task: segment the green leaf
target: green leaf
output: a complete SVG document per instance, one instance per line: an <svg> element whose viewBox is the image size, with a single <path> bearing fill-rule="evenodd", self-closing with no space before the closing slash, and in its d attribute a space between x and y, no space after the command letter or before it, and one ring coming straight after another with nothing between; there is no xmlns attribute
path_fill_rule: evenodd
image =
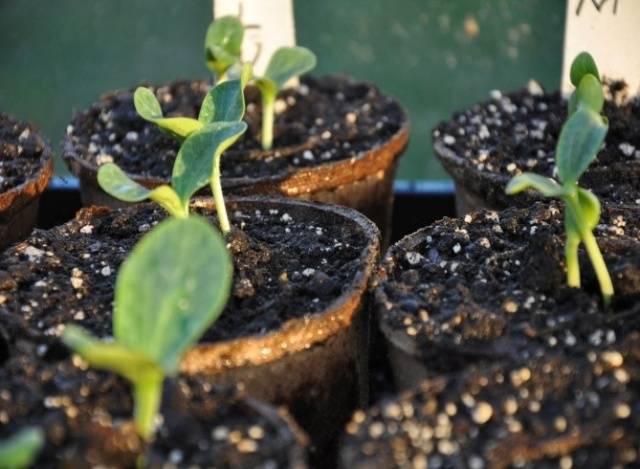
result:
<svg viewBox="0 0 640 469"><path fill-rule="evenodd" d="M576 112L578 106L578 102L577 91L574 90L571 94L568 101L568 115L570 116Z"/></svg>
<svg viewBox="0 0 640 469"><path fill-rule="evenodd" d="M220 83L207 93L200 110L198 120L205 125L214 122L229 122L240 121L244 114L245 106L243 89L240 80L230 80Z"/></svg>
<svg viewBox="0 0 640 469"><path fill-rule="evenodd" d="M170 187L166 185L162 185L150 190L129 178L118 166L112 163L108 163L99 168L97 177L100 187L110 195L120 200L133 203L149 199L153 200L164 208L173 216L181 217L188 215L188 199L186 205L181 201L175 191Z"/></svg>
<svg viewBox="0 0 640 469"><path fill-rule="evenodd" d="M116 282L114 306L114 333L116 341L123 347L153 360L169 375L177 371L180 359L187 347L196 342L222 312L228 297L232 280L232 263L223 238L208 222L196 215L185 219L173 218L162 222L139 242L122 265Z"/></svg>
<svg viewBox="0 0 640 469"><path fill-rule="evenodd" d="M27 427L22 429L7 439L0 442L0 469L23 469L32 465L44 445L45 441L44 432L38 427Z"/></svg>
<svg viewBox="0 0 640 469"><path fill-rule="evenodd" d="M155 124L159 127L178 139L183 139L192 133L200 129L203 124L195 119L183 117L163 117L162 109L153 92L149 88L139 87L134 94L134 103L137 113L144 119Z"/></svg>
<svg viewBox="0 0 640 469"><path fill-rule="evenodd" d="M222 76L229 68L241 59L241 52L244 33L244 28L238 18L231 16L224 16L211 23L207 31L205 39L205 60L208 67L215 73L218 78Z"/></svg>
<svg viewBox="0 0 640 469"><path fill-rule="evenodd" d="M581 52L576 57L572 63L570 71L570 79L572 84L577 88L585 75L590 74L597 78L599 81L600 75L594 59L588 52Z"/></svg>
<svg viewBox="0 0 640 469"><path fill-rule="evenodd" d="M523 173L511 179L506 188L506 193L509 195L513 195L521 192L527 189L534 189L536 190L546 197L561 197L566 195L566 189L562 186L552 179L533 173Z"/></svg>
<svg viewBox="0 0 640 469"><path fill-rule="evenodd" d="M302 47L282 47L277 50L271 58L267 67L264 77L274 82L277 89L281 89L288 80L311 70L316 66L316 57L309 49Z"/></svg>
<svg viewBox="0 0 640 469"><path fill-rule="evenodd" d="M581 213L582 221L586 226L589 231L591 231L596 227L600 220L601 208L599 200L592 192L578 187L577 189L578 201Z"/></svg>
<svg viewBox="0 0 640 469"><path fill-rule="evenodd" d="M605 99L601 83L596 77L590 74L586 74L582 79L575 93L578 104L578 106L586 106L591 110L599 114L602 111Z"/></svg>
<svg viewBox="0 0 640 469"><path fill-rule="evenodd" d="M184 205L195 193L209 183L213 166L214 157L222 153L240 137L248 129L245 122L214 122L206 126L200 131L193 134L184 142L179 151L174 164L172 176L172 185Z"/></svg>
<svg viewBox="0 0 640 469"><path fill-rule="evenodd" d="M562 128L556 149L556 164L560 181L566 186L574 184L584 172L597 155L604 141L608 128L599 114L589 109L582 107L577 110L566 122Z"/></svg>
<svg viewBox="0 0 640 469"><path fill-rule="evenodd" d="M92 367L115 372L133 382L137 381L141 375L149 371L154 371L159 374L164 372L152 357L127 347L118 342L109 342L97 339L79 327L72 325L66 325L62 339L63 343L89 363Z"/></svg>

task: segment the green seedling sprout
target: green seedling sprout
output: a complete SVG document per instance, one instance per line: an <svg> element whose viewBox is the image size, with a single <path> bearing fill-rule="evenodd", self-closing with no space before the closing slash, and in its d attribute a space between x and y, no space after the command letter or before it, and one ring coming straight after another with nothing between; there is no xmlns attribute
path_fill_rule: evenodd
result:
<svg viewBox="0 0 640 469"><path fill-rule="evenodd" d="M317 62L316 56L309 49L302 47L281 47L275 51L270 59L265 72L263 76L254 76L254 82L261 92L262 108L262 146L264 150L271 150L273 142L275 105L277 94L289 80L313 69ZM223 79L228 75L242 75L244 82L251 77L251 68L242 63L242 43L244 36L244 28L239 19L235 17L226 16L214 21L209 27L205 39L205 61L208 67L215 73L218 80Z"/></svg>
<svg viewBox="0 0 640 469"><path fill-rule="evenodd" d="M284 47L277 49L270 60L263 77L255 77L255 82L261 93L262 105L262 146L265 151L271 149L273 144L273 134L276 97L278 93L290 79L312 70L316 65L316 57L309 49L302 47Z"/></svg>
<svg viewBox="0 0 640 469"><path fill-rule="evenodd" d="M37 457L45 442L44 432L38 427L26 427L21 430L9 438L0 442L0 469L23 469L31 466Z"/></svg>
<svg viewBox="0 0 640 469"><path fill-rule="evenodd" d="M194 216L185 219L171 218L162 222L138 243L123 264L116 279L113 322L114 341L98 340L77 326L67 325L63 337L65 343L92 366L116 372L132 382L135 408L134 417L138 432L146 440L151 440L160 403L164 377L177 374L181 358L187 348L196 342L222 312L228 297L232 280L232 263L223 239L210 224L200 217Z"/></svg>
<svg viewBox="0 0 640 469"><path fill-rule="evenodd" d="M217 81L225 80L227 72L241 61L242 42L244 37L244 28L239 19L233 16L224 16L212 22L208 28L205 38L205 62L207 66L215 75Z"/></svg>
<svg viewBox="0 0 640 469"><path fill-rule="evenodd" d="M221 196L219 160L223 152L227 149L246 131L247 125L241 121L244 111L243 81L239 80L231 80L217 85L204 99L198 120L198 129L186 135L178 153L173 167L170 185L161 185L151 190L134 181L115 164L109 163L101 166L98 172L98 183L105 192L120 200L128 202L138 202L149 199L159 204L173 217L184 218L189 217L189 203L194 194L208 184L215 170L217 193L216 204L223 232L229 231L229 223ZM151 101L160 106L150 89L138 96L145 96L149 102L143 105L148 109L155 106ZM217 162L216 168L213 167L213 161ZM142 106L139 102L138 109Z"/></svg>
<svg viewBox="0 0 640 469"><path fill-rule="evenodd" d="M580 287L580 270L578 260L578 248L582 241L596 274L605 305L609 303L614 293L611 279L593 232L600 219L600 203L594 194L578 186L578 180L594 159L602 146L608 130L608 121L600 115L604 102L604 96L596 65L592 57L585 51L576 57L571 68L571 81L577 87L570 99L569 110L570 116L562 128L556 149L556 165L559 183L552 179L531 173L523 173L513 178L508 184L506 190L507 194L516 194L530 188L536 190L546 197L560 198L565 204L565 256L567 268L567 284L572 287Z"/></svg>

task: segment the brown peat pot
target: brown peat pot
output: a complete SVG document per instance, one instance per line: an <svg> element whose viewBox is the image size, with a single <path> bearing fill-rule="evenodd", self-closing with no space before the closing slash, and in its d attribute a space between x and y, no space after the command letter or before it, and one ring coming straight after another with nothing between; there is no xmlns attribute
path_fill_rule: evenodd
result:
<svg viewBox="0 0 640 469"><path fill-rule="evenodd" d="M507 196L503 191L510 178L527 170L550 177L555 175L555 149L561 128L567 117L567 105L558 92L546 94L533 82L527 89L507 94L494 91L490 100L454 114L451 120L441 123L433 132L433 144L436 155L456 184L456 209L459 216L481 209L501 209L511 206L528 207L534 200L541 200L541 196L533 191L517 196ZM606 86L607 100L603 109L610 126L604 148L581 179L581 186L591 190L604 202L630 209L640 209L640 98L627 99L625 86L617 82Z"/></svg>
<svg viewBox="0 0 640 469"><path fill-rule="evenodd" d="M409 390L425 378L459 372L473 365L480 366L517 360L530 360L557 352L567 356L580 355L615 345L640 325L640 220L638 212L605 207L595 234L613 281L615 294L609 309L602 305L598 283L586 253L580 248L582 289L566 287L562 205L537 203L528 209L508 209L502 212L487 211L470 214L461 219L444 219L406 237L390 248L377 275L374 306L379 326L386 340L396 387Z"/></svg>
<svg viewBox="0 0 640 469"><path fill-rule="evenodd" d="M182 366L183 373L207 375L211 383L240 385L248 394L271 403L286 405L311 438L314 448L327 449L355 407L366 398L368 326L366 292L379 257L379 232L373 223L353 209L290 199L253 197L228 199L227 206L234 229L227 241L234 260L234 283L229 303L215 325L205 333L200 344L185 356ZM81 210L74 221L48 231L35 230L32 236L0 257L0 283L3 289L0 317L7 331L26 330L30 339L42 344L56 343L65 323L74 322L99 336L111 336L111 306L115 276L120 263L142 234L167 215L154 204L139 204L124 209L90 208ZM196 212L214 218L211 199L198 199L193 207Z"/></svg>
<svg viewBox="0 0 640 469"><path fill-rule="evenodd" d="M470 369L461 374L429 378L414 390L377 404L366 412L358 411L347 426L341 450L340 467L344 469L439 468L589 468L638 467L640 463L640 420L634 417L640 405L640 338L636 331L620 345L572 359L556 354L525 364L494 365L484 369Z"/></svg>
<svg viewBox="0 0 640 469"><path fill-rule="evenodd" d="M0 248L25 238L36 225L40 195L47 186L53 171L53 159L51 149L48 143L36 130L32 125L18 121L5 114L0 113L0 167L2 174L0 181Z"/></svg>
<svg viewBox="0 0 640 469"><path fill-rule="evenodd" d="M45 434L45 444L34 464L37 468L141 467L157 468L176 467L209 467L232 468L242 467L303 469L307 467L305 448L307 438L283 409L278 410L247 397L232 388L214 388L204 377L183 377L166 380L160 412L162 416L154 441L147 444L138 437L132 421L133 407L130 385L116 375L87 368L86 364L60 347L56 350L36 347L28 342L18 339L10 354L0 365L0 439L8 438L27 426L39 426Z"/></svg>
<svg viewBox="0 0 640 469"><path fill-rule="evenodd" d="M397 102L381 94L374 85L337 76L330 76L320 79L304 78L300 87L283 91L276 102L275 138L273 151L263 151L260 146L261 114L259 94L255 88L246 89L248 132L222 158L223 186L228 194L243 195L280 195L348 206L362 212L376 223L383 233L384 240L388 238L392 214L393 184L397 163L408 142L409 124L405 112ZM173 164L179 145L151 124L138 117L133 106L132 91L121 91L105 95L98 103L73 118L63 143L63 156L72 172L79 178L83 203L89 205L123 206L104 192L97 184L97 171L100 164L113 161L122 167L134 180L147 187L165 184L170 177ZM153 87L166 115L196 116L205 93L212 85L205 81L186 82L178 81L162 87Z"/></svg>

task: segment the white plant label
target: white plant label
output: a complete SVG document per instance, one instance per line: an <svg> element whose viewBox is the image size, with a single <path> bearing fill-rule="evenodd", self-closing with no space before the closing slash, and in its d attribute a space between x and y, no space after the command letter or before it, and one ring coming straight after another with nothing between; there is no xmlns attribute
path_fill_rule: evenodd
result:
<svg viewBox="0 0 640 469"><path fill-rule="evenodd" d="M237 16L245 27L245 35L243 45L243 60L254 63L254 71L259 75L264 73L270 57L279 47L296 45L292 0L214 0L213 4L214 10L214 18L230 15Z"/></svg>
<svg viewBox="0 0 640 469"><path fill-rule="evenodd" d="M567 6L562 83L562 91L567 94L574 89L570 82L569 76L572 59L580 52L587 51L592 54L602 76L613 79L624 79L629 86L629 92L633 95L640 93L640 54L636 49L640 42L640 0L567 0Z"/></svg>

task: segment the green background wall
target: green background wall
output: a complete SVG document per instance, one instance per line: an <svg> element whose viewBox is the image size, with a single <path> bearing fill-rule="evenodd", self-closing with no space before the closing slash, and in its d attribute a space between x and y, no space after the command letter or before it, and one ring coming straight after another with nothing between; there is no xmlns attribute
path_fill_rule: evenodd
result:
<svg viewBox="0 0 640 469"><path fill-rule="evenodd" d="M535 77L544 87L555 88L560 80L565 1L554 0L295 0L298 42L315 50L319 59L318 74L344 72L376 83L386 92L396 97L408 109L412 123L411 143L402 163L399 177L405 179L440 179L446 176L433 157L430 145L430 129L455 110L484 99L491 89L515 89ZM132 86L141 81L163 82L178 78L200 78L208 76L202 62L202 41L211 13L211 0L0 0L0 110L37 123L49 137L56 149L73 111L88 105L107 90Z"/></svg>

